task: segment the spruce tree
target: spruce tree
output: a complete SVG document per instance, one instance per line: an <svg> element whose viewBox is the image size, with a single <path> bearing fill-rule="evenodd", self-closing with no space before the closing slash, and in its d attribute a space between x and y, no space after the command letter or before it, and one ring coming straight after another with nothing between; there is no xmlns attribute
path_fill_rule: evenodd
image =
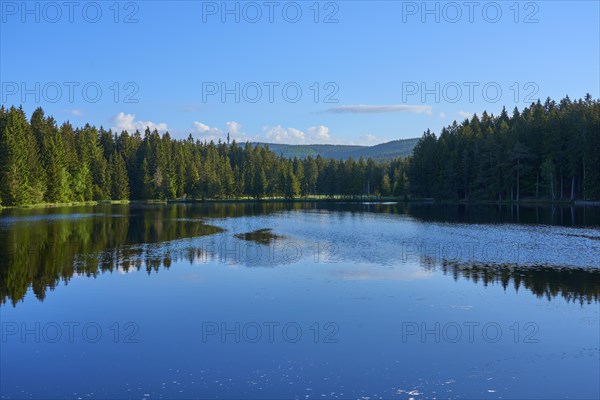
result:
<svg viewBox="0 0 600 400"><path fill-rule="evenodd" d="M111 156L111 181L112 185L111 189L112 200L128 200L130 197L129 181L128 179L126 166L122 156L118 153L116 153Z"/></svg>

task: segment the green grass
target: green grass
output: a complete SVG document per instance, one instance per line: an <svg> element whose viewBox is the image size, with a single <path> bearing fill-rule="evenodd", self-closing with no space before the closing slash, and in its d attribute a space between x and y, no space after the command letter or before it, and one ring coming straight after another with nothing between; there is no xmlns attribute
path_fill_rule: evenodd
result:
<svg viewBox="0 0 600 400"><path fill-rule="evenodd" d="M40 203L27 205L13 206L0 206L0 209L32 209L55 208L64 207L87 206L92 206L100 204L128 204L131 202L127 200L100 200L98 201L72 202L56 203Z"/></svg>
<svg viewBox="0 0 600 400"><path fill-rule="evenodd" d="M255 203L284 202L328 202L332 203L341 202L359 203L364 202L390 202L422 204L456 205L460 204L477 205L539 205L543 206L558 205L564 206L567 205L600 206L600 201L569 200L557 201L553 201L546 199L523 199L518 202L507 200L501 202L490 200L476 200L472 201L456 200L441 200L387 196L338 196L315 195L306 197L298 197L293 199L281 197L264 197L260 199L246 196L238 198L224 199L170 200L153 199L147 200L104 200L81 202L53 203L42 203L29 205L15 206L0 206L0 209L36 209L66 207L86 206L120 204L144 204L209 203L246 203L251 202Z"/></svg>

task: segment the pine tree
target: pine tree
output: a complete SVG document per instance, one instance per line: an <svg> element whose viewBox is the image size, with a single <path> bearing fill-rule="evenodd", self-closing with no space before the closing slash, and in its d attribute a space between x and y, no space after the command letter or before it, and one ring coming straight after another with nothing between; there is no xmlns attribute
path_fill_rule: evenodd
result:
<svg viewBox="0 0 600 400"><path fill-rule="evenodd" d="M111 166L111 179L112 187L111 194L113 200L128 200L130 197L129 181L128 179L126 166L124 161L122 157L119 153L115 153L111 158L110 162Z"/></svg>
<svg viewBox="0 0 600 400"><path fill-rule="evenodd" d="M254 184L251 193L253 197L257 199L261 199L265 194L266 189L268 184L266 175L264 169L260 166L255 167L255 175L253 181Z"/></svg>
<svg viewBox="0 0 600 400"><path fill-rule="evenodd" d="M386 173L385 173L382 178L381 187L381 195L384 196L389 196L391 193L391 182L388 174Z"/></svg>
<svg viewBox="0 0 600 400"><path fill-rule="evenodd" d="M510 117L504 108L498 118L485 112L461 123L455 122L442 129L439 137L427 129L410 158L383 162L372 159L338 160L321 156L290 159L278 156L264 145L244 145L194 141L191 135L185 140L172 139L168 133L146 130L143 138L139 131L130 136L127 132L115 133L87 125L76 130L67 122L60 126L40 108L36 109L28 121L22 109L0 107L0 205L13 205L103 199L162 199L189 198L200 199L278 196L290 198L313 195L344 196L372 195L426 197L457 200L519 200L533 197L553 200L600 199L600 102L588 96L573 102L567 97L556 104L548 98L543 104L539 101L520 112L516 107Z"/></svg>
<svg viewBox="0 0 600 400"><path fill-rule="evenodd" d="M57 131L52 137L46 138L45 145L45 153L46 176L47 184L46 201L53 203L67 202L72 198L71 185L71 177L67 170L67 164L61 136Z"/></svg>
<svg viewBox="0 0 600 400"><path fill-rule="evenodd" d="M13 205L32 204L31 192L31 188L26 171L28 167L27 162L27 144L24 139L24 127L17 110L13 106L5 117L0 135L0 165L2 166L0 178L0 196L4 205Z"/></svg>
<svg viewBox="0 0 600 400"><path fill-rule="evenodd" d="M284 171L284 196L289 199L292 199L298 196L300 192L300 183L298 179L294 173L292 164L288 162L288 164Z"/></svg>

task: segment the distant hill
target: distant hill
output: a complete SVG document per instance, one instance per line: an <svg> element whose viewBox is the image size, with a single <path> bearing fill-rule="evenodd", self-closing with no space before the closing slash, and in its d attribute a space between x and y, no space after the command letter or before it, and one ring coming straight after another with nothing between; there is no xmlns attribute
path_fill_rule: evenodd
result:
<svg viewBox="0 0 600 400"><path fill-rule="evenodd" d="M309 156L315 157L319 155L325 158L344 159L351 157L357 159L361 157L374 159L380 161L389 160L400 157L411 155L413 150L419 139L414 138L393 141L372 146L342 145L329 145L325 144L303 145L276 144L274 143L254 143L263 146L268 146L270 150L277 154L289 158L297 157L302 158Z"/></svg>

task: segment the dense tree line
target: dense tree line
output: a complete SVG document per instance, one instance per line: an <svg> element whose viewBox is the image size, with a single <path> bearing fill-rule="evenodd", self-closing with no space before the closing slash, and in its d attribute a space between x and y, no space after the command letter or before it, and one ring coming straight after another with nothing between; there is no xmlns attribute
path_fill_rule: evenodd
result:
<svg viewBox="0 0 600 400"><path fill-rule="evenodd" d="M564 200L600 198L600 103L589 96L574 103L567 97L557 104L549 99L543 104L539 101L520 112L515 108L511 117L504 109L498 117L484 113L443 129L438 137L428 130L418 142L412 157L385 162L377 162L371 159L326 159L321 156L291 159L278 156L265 146L204 142L189 137L184 140L174 140L168 135L146 129L144 133L114 132L88 125L75 129L68 121L60 126L39 107L28 120L22 108L0 108L0 206L99 200L190 199L219 199L279 197L290 198L316 196L385 196L463 200L505 200L518 201L525 198Z"/></svg>
<svg viewBox="0 0 600 400"><path fill-rule="evenodd" d="M8 109L0 108L0 200L2 205L17 205L105 200L150 199L218 199L279 197L292 198L318 195L339 196L374 195L387 195L403 196L407 194L407 164L405 160L398 160L388 163L379 163L372 160L339 160L309 157L303 160L279 157L265 146L244 145L195 141L191 135L185 140L173 140L168 133L161 135L156 131L114 133L88 125L82 128L74 128L68 121L59 127L53 117L46 117L40 107L33 113L29 122L21 107Z"/></svg>
<svg viewBox="0 0 600 400"><path fill-rule="evenodd" d="M587 95L584 100L572 101L567 97L557 103L549 99L542 103L538 101L520 112L516 107L510 117L504 108L499 116L488 115L485 111L480 118L476 115L460 124L455 123L441 130L439 137L427 130L414 150L409 169L410 190L412 195L417 197L460 200L502 200L517 201L527 198L554 200L600 199L600 102Z"/></svg>

